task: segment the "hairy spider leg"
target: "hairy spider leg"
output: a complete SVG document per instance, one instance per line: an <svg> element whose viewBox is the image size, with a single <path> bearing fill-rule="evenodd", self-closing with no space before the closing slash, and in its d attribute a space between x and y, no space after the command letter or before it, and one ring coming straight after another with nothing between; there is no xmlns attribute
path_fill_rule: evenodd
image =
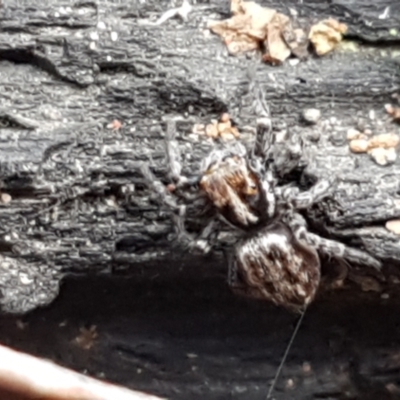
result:
<svg viewBox="0 0 400 400"><path fill-rule="evenodd" d="M253 148L251 154L251 160L255 163L254 167L258 169L261 167L266 168L265 164L270 154L269 154L274 142L274 136L272 133L272 124L269 107L265 96L265 92L258 86L253 89L255 99L253 105L256 117L257 126L256 131L256 136ZM261 162L261 166L257 164Z"/></svg>
<svg viewBox="0 0 400 400"><path fill-rule="evenodd" d="M186 248L196 249L204 253L208 253L211 249L209 242L210 238L219 233L214 229L215 223L211 220L196 238L189 234L185 228L185 219L187 212L186 206L178 203L177 198L181 197L193 203L200 200L202 195L198 194L192 196L183 194L180 189L197 185L199 181L199 177L189 179L181 175L181 168L179 147L176 139L176 123L172 120L167 121L167 131L165 137L165 145L167 157L168 177L176 182L174 192L179 191L179 195L175 196L166 188L162 182L155 177L147 164L142 164L140 168L141 172L150 188L158 195L158 204L167 206L172 212L172 219L177 236L178 241L184 243Z"/></svg>
<svg viewBox="0 0 400 400"><path fill-rule="evenodd" d="M292 229L295 236L298 240L311 246L321 253L329 257L341 259L375 268L375 269L380 270L382 266L381 262L374 258L364 251L349 247L339 242L321 237L317 235L307 231L307 225L304 217L297 213L293 213L286 216L286 222Z"/></svg>
<svg viewBox="0 0 400 400"><path fill-rule="evenodd" d="M329 196L331 189L333 185L334 179L328 180L323 179L319 181L308 190L306 191L300 192L299 188L293 186L289 186L278 188L277 192L280 198L282 198L284 202L289 203L296 209L306 209L310 207L314 204Z"/></svg>
<svg viewBox="0 0 400 400"><path fill-rule="evenodd" d="M174 120L167 120L167 128L165 138L165 143L167 160L168 172L168 177L175 182L179 182L181 179L181 173L182 169L181 162L179 147L178 143L176 139L176 124Z"/></svg>

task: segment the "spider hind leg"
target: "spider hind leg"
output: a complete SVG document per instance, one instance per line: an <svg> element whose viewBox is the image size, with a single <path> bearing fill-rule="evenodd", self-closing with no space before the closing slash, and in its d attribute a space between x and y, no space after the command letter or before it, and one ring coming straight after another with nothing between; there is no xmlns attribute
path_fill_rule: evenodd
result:
<svg viewBox="0 0 400 400"><path fill-rule="evenodd" d="M382 266L381 262L366 252L361 250L346 246L345 244L332 240L324 238L312 233L306 232L301 236L305 241L316 248L320 252L330 257L334 258L343 259L349 262L374 268L380 270Z"/></svg>

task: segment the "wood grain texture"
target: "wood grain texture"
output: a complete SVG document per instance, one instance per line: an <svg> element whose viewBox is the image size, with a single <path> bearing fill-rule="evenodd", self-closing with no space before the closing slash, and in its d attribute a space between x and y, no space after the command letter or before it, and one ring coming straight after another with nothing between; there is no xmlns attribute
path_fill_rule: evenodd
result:
<svg viewBox="0 0 400 400"><path fill-rule="evenodd" d="M245 126L255 127L251 106L252 100L247 94L247 67L255 63L255 59L230 57L218 37L207 34L205 27L208 20L226 18L229 14L229 2L215 1L196 4L186 23L174 18L159 26L144 25L144 19L159 17L171 5L165 1L127 2L82 2L66 5L57 0L38 3L4 1L0 14L0 90L2 94L0 102L0 173L3 192L11 195L12 202L0 205L0 248L4 260L0 275L1 303L5 312L24 312L52 301L57 294L60 278L69 273L103 273L136 268L146 260L162 260L163 274L174 268L167 238L171 233L170 219L151 199L137 168L139 162L152 159L156 175L165 179L164 155L162 143L166 117L178 118L180 150L184 156L184 171L194 173L201 158L210 151L212 143L190 134L194 123L207 123L227 110L243 132L241 140L248 144L254 136ZM281 67L272 67L259 63L255 79L265 88L276 131L295 130L305 138L310 156L316 163L320 176L337 175L340 181L335 197L342 207L326 204L308 217L317 231L327 222L330 235L352 245L363 247L388 263L391 275L400 261L400 238L383 228L386 221L400 216L398 173L399 163L384 167L377 166L367 155L351 155L345 138L347 129L359 124L369 125L374 133L399 132L382 108L400 88L399 60L395 50L397 37L394 30L399 22L399 5L393 1L333 1L329 3L313 0L300 4L296 1L262 3L287 13L294 10L305 20L313 21L329 16L336 17L349 24L352 44L320 59L313 57L295 66L287 63ZM307 126L301 120L301 111L311 107L321 109L322 117L316 126ZM122 129L114 131L106 127L115 118L123 123ZM387 19L379 19L387 6L389 10ZM372 110L376 118L369 119Z"/></svg>

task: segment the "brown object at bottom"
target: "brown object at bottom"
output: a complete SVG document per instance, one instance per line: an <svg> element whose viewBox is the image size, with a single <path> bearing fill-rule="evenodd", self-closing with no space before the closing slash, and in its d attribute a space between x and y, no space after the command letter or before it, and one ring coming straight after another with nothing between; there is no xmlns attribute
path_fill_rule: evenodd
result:
<svg viewBox="0 0 400 400"><path fill-rule="evenodd" d="M134 391L94 379L59 366L49 361L39 359L29 355L0 346L0 400L116 400L162 400L161 398L143 393Z"/></svg>

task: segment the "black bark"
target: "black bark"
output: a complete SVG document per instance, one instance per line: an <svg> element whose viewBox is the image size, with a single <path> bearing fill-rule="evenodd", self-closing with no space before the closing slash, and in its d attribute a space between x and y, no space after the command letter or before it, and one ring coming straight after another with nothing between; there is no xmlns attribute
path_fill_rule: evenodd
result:
<svg viewBox="0 0 400 400"><path fill-rule="evenodd" d="M8 260L1 276L4 310L22 312L48 302L56 295L61 273L75 271L97 272L160 256L160 248L153 243L170 231L169 219L159 214L157 206L150 202L136 163L153 158L157 176L162 177L164 172L162 134L165 117L181 117L178 126L186 171L195 171L199 161L210 149L210 142L190 134L193 123L208 122L224 111L229 111L239 126L254 125L250 97L246 96L248 81L247 66L257 61L228 56L220 38L204 34L207 20L225 17L229 12L229 2L217 2L195 5L188 21L171 20L160 26L145 25L145 19L157 16L167 9L167 3L137 4L78 2L66 7L54 2L22 5L4 4L1 17L0 54L2 69L2 108L0 119L3 124L0 148L2 191L12 196L12 202L1 205L2 255ZM385 260L400 261L400 253L397 236L385 230L383 222L400 215L396 174L399 165L380 167L366 156L350 155L345 138L346 129L363 119L377 133L396 130L385 116L383 106L398 89L400 70L391 48L359 45L355 51L340 51L319 59L312 58L293 67L289 63L277 68L259 64L255 78L267 91L276 130L296 130L305 137L321 137L316 143L309 143L311 157L316 159L321 176L334 173L342 178L336 195L342 205L342 213L324 211L335 234L365 248ZM333 2L329 5L307 2L303 7L289 2L275 6L283 12L293 9L312 22L327 16L342 18L349 24L352 35L361 41L379 40L391 45L395 35L396 4L366 4ZM300 112L308 106L322 110L322 120L314 127L301 126ZM114 132L106 127L114 118L123 122L123 128ZM388 19L378 19L388 6ZM377 114L374 120L367 119L372 109ZM138 245L142 254L136 255Z"/></svg>
<svg viewBox="0 0 400 400"><path fill-rule="evenodd" d="M23 313L52 302L57 295L61 278L75 273L90 274L141 273L150 280L154 274L163 274L173 290L175 277L181 267L165 239L172 232L170 218L153 202L138 170L138 162L151 160L157 177L165 178L163 132L167 118L176 118L185 172L192 173L213 144L191 133L194 123L208 123L227 110L241 131L243 143L251 142L253 135L247 127L255 127L251 96L247 95L249 66L257 62L254 58L229 56L220 38L207 33L207 21L229 17L229 2L217 0L195 4L186 22L174 18L159 26L146 24L147 19L155 20L171 6L167 1L84 1L65 4L57 0L42 2L6 0L0 10L0 125L0 163L1 192L12 196L9 203L5 196L0 206L1 250L0 283L2 310L13 313ZM400 80L399 58L396 49L400 39L400 4L393 0L369 1L293 1L262 3L311 22L328 17L338 18L349 25L349 44L322 58L312 57L295 65L289 62L277 68L259 63L256 80L266 91L276 131L295 131L304 137L310 157L315 160L320 177L336 174L340 179L333 203L324 203L309 219L316 231L323 223L329 226L329 235L351 245L363 247L386 263L381 277L374 277L382 291L391 289L399 274L400 255L399 236L385 230L385 221L400 217L399 162L383 167L378 165L367 155L356 155L349 152L346 133L349 128L362 125L374 133L399 132L383 108L399 92ZM301 114L305 108L318 108L323 116L316 125L309 126L302 121ZM350 275L353 281L360 282L373 272L353 269ZM218 268L208 271L222 281L225 267L217 256ZM364 299L365 295L359 286L351 286L350 296ZM107 127L115 118L123 123L122 129L114 130ZM195 272L201 276L207 269L200 268ZM195 258L187 263L202 262Z"/></svg>

